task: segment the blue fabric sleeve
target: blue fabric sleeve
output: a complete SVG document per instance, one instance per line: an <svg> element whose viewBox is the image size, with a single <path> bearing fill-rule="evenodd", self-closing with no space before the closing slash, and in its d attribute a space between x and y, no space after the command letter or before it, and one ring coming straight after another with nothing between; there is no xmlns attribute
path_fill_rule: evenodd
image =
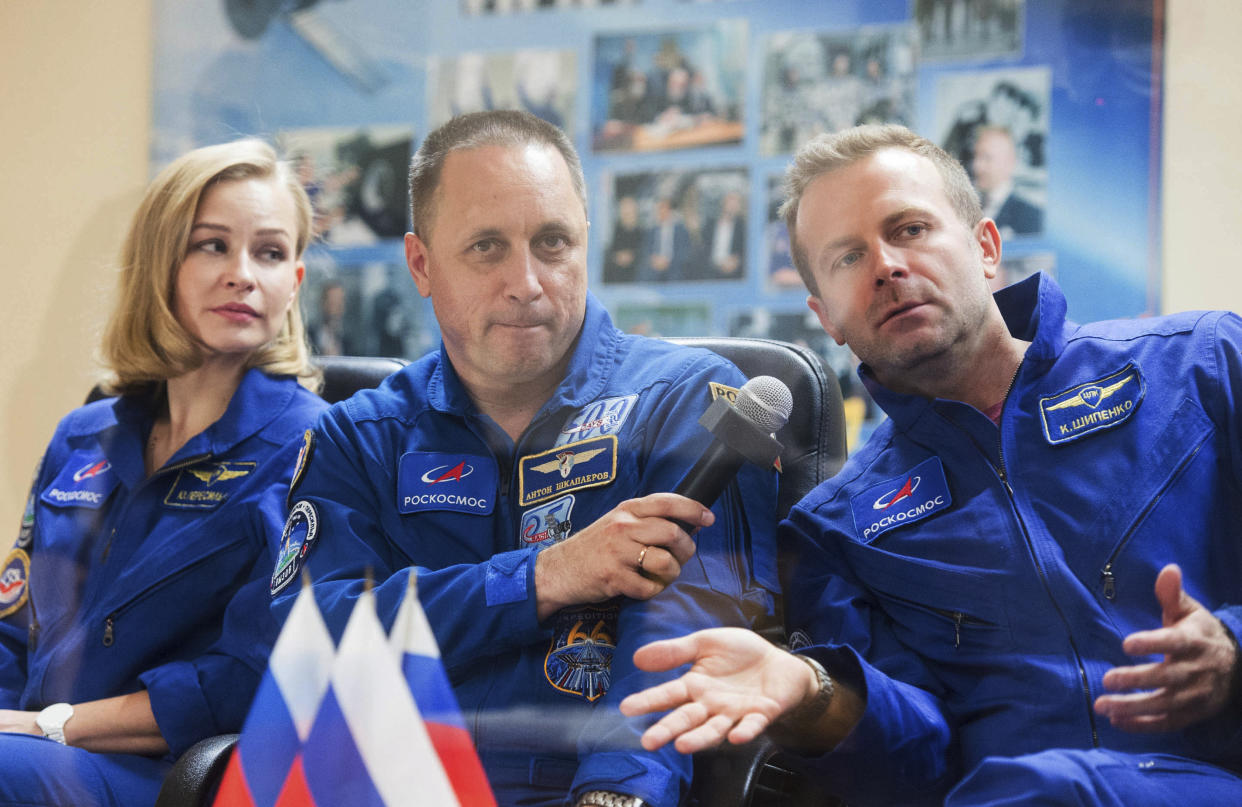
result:
<svg viewBox="0 0 1242 807"><path fill-rule="evenodd" d="M940 804L947 789L962 775L954 727L938 694L939 684L920 658L896 638L881 608L875 607L863 589L850 580L848 565L836 554L829 525L814 514L795 506L779 533L788 628L820 648L809 652L835 677L857 688L865 703L864 715L852 732L831 752L807 761L829 791L852 803Z"/></svg>
<svg viewBox="0 0 1242 807"><path fill-rule="evenodd" d="M301 439L288 443L265 460L257 473L267 477L255 480L254 494L235 498L224 506L235 509L229 523L247 534L246 545L254 556L245 578L225 609L220 636L204 654L189 660L177 660L145 671L138 677L148 690L155 719L172 753L177 756L198 740L217 734L240 731L278 633L278 625L269 608L269 581L274 562L268 547L268 533L281 530L289 484Z"/></svg>
<svg viewBox="0 0 1242 807"><path fill-rule="evenodd" d="M775 523L776 479L773 471L747 464L713 508L717 521L696 535L697 553L685 566L678 580L650 601L624 601L620 610L611 686L593 711L579 739L580 765L571 791L575 797L588 790L605 790L637 795L650 805L670 807L680 803L688 790L692 770L691 759L669 745L653 753L642 750L638 738L659 716L623 717L616 706L624 696L675 677L678 672L650 673L637 670L632 659L634 651L648 642L680 636L698 629L723 625L752 626L757 619L772 618L777 583L775 577ZM647 460L640 487L632 496L672 490L710 442L710 436L688 412L702 412L710 402L707 384L712 381L738 386L746 381L737 370L713 361L699 363L667 390L641 444Z"/></svg>
<svg viewBox="0 0 1242 807"><path fill-rule="evenodd" d="M0 709L20 709L23 691L27 682L27 656L30 633L31 606L29 600L31 582L27 579L27 603L0 621ZM54 453L54 448L61 444L58 431L36 471L26 507L30 508L43 484L43 472L49 465L46 456ZM25 533L33 542L34 524L23 525L19 529L19 537ZM30 552L32 547L28 545L25 551Z"/></svg>

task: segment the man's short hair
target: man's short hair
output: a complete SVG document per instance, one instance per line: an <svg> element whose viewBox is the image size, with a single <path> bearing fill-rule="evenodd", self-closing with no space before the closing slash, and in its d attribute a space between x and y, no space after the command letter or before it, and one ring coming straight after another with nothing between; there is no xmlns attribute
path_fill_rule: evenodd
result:
<svg viewBox="0 0 1242 807"><path fill-rule="evenodd" d="M806 256L796 237L797 214L802 196L808 186L821 175L853 164L887 148L905 149L930 160L941 176L947 196L959 219L969 227L973 227L983 218L979 198L964 167L937 145L900 125L864 125L834 133L817 136L799 149L785 175L783 188L786 199L779 210L788 230L794 265L811 295L818 295L818 289Z"/></svg>
<svg viewBox="0 0 1242 807"><path fill-rule="evenodd" d="M571 142L562 130L524 111L510 110L494 110L465 114L453 118L429 134L412 159L409 174L409 191L413 232L426 242L435 212L434 204L443 165L450 152L490 146L510 146L541 145L553 147L562 155L569 170L574 189L586 212L586 193L584 177L579 157Z"/></svg>

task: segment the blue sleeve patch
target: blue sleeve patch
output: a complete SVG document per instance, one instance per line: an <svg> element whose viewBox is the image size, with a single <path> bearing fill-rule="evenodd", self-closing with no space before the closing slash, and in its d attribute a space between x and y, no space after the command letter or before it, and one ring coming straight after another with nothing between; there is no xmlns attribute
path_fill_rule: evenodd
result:
<svg viewBox="0 0 1242 807"><path fill-rule="evenodd" d="M102 507L109 495L119 483L119 478L106 457L98 450L88 451L75 451L62 470L49 487L42 492L41 500L54 507L84 507L94 509Z"/></svg>
<svg viewBox="0 0 1242 807"><path fill-rule="evenodd" d="M498 554L488 561L485 576L485 601L488 606L496 606L520 602L527 599L527 577L529 564L535 556L533 552L520 550Z"/></svg>
<svg viewBox="0 0 1242 807"><path fill-rule="evenodd" d="M295 503L288 517L282 534L277 561L270 582L270 594L274 596L287 587L305 565L307 556L318 538L318 515L313 503L302 500Z"/></svg>
<svg viewBox="0 0 1242 807"><path fill-rule="evenodd" d="M498 491L499 475L496 460L485 456L432 452L406 452L399 460L397 496L398 513L406 514L429 510L444 510L486 516L493 511Z"/></svg>
<svg viewBox="0 0 1242 807"><path fill-rule="evenodd" d="M1075 440L1099 430L1114 427L1128 420L1145 396L1145 382L1138 368L1131 362L1122 369L1105 377L1078 385L1052 396L1041 398L1039 404L1045 436L1048 442L1054 445Z"/></svg>
<svg viewBox="0 0 1242 807"><path fill-rule="evenodd" d="M907 473L872 486L851 498L851 507L857 533L863 542L868 543L889 530L924 519L951 506L952 502L940 457L931 457L917 465Z"/></svg>

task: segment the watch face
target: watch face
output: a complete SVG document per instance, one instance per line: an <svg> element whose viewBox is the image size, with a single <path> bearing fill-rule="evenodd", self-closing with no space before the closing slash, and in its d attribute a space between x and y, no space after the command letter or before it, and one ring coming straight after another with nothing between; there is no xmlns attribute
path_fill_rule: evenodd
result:
<svg viewBox="0 0 1242 807"><path fill-rule="evenodd" d="M39 715L36 722L42 727L62 727L67 720L73 715L73 707L67 703L58 703L50 706L43 710Z"/></svg>

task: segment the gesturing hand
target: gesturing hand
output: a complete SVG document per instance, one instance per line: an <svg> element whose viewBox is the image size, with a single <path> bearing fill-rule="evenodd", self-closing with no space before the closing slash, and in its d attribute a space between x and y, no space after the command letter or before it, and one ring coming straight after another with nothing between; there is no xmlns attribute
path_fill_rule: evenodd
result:
<svg viewBox="0 0 1242 807"><path fill-rule="evenodd" d="M539 553L536 563L535 576L538 618L543 619L566 606L603 601L619 595L649 600L679 576L682 567L695 553L695 544L691 537L668 519L675 519L696 527L711 526L715 514L697 502L674 493L657 493L622 502L604 516L571 537Z"/></svg>
<svg viewBox="0 0 1242 807"><path fill-rule="evenodd" d="M713 628L675 639L653 642L635 651L634 662L641 670L665 671L690 662L694 666L681 677L630 695L620 703L621 713L631 716L665 710L674 710L647 729L642 738L643 747L652 751L673 740L675 749L687 754L728 741L737 744L748 742L765 730L776 718L818 690L818 680L808 665L750 631L739 628Z"/></svg>
<svg viewBox="0 0 1242 807"><path fill-rule="evenodd" d="M1133 633L1124 639L1123 650L1130 655L1164 654L1163 661L1114 668L1104 675L1104 687L1115 692L1135 690L1124 694L1103 695L1095 701L1095 712L1108 717L1113 726L1132 732L1160 732L1177 730L1214 716L1227 705L1237 664L1236 649L1220 621L1200 603L1184 592L1180 567L1170 564L1161 570L1155 584L1155 593L1162 609L1163 628Z"/></svg>

